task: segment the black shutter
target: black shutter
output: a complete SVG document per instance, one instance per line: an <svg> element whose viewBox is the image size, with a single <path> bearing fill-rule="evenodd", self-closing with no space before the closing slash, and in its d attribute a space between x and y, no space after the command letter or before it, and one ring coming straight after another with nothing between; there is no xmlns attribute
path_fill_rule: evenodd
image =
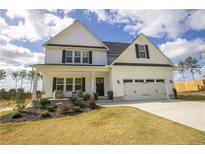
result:
<svg viewBox="0 0 205 154"><path fill-rule="evenodd" d="M62 63L65 63L65 60L66 50L63 50L62 53Z"/></svg>
<svg viewBox="0 0 205 154"><path fill-rule="evenodd" d="M89 51L89 64L92 64L92 51Z"/></svg>
<svg viewBox="0 0 205 154"><path fill-rule="evenodd" d="M138 44L135 44L136 57L136 58L140 58L139 55L139 51Z"/></svg>
<svg viewBox="0 0 205 154"><path fill-rule="evenodd" d="M146 51L147 59L150 59L149 51L148 46L149 45L145 45Z"/></svg>
<svg viewBox="0 0 205 154"><path fill-rule="evenodd" d="M56 79L58 78L54 77L53 80L53 84L52 91L55 91L56 89Z"/></svg>
<svg viewBox="0 0 205 154"><path fill-rule="evenodd" d="M85 91L85 77L83 77L82 80L82 89L84 93Z"/></svg>

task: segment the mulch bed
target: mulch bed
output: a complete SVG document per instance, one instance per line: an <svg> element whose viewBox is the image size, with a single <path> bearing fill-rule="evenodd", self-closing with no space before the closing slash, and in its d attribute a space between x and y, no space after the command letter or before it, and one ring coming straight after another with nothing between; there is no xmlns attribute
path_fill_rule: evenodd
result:
<svg viewBox="0 0 205 154"><path fill-rule="evenodd" d="M88 112L92 110L94 110L94 109L86 107L85 109L84 107L82 112L71 112L63 114L59 114L57 111L53 112L49 112L51 116L48 118L42 118L40 117L40 113L44 112L42 111L48 111L45 109L36 109L36 111L35 112L31 112L31 108L27 108L26 111L25 111L21 113L23 116L19 118L16 119L12 118L13 113L8 114L6 115L0 116L0 119L1 123L14 122L32 121L33 121L45 119L57 118L67 116L74 116L84 112ZM102 108L98 106L97 105L96 109Z"/></svg>

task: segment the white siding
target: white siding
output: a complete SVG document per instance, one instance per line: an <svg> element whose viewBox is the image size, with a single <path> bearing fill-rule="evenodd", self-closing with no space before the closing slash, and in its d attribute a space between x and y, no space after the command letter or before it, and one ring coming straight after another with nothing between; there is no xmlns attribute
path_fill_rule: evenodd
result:
<svg viewBox="0 0 205 154"><path fill-rule="evenodd" d="M151 43L143 34L141 34L124 52L117 58L116 62L127 63L150 63L167 64L171 64L169 60ZM147 44L149 49L149 51L150 59L144 58L136 58L136 55L135 44L143 45Z"/></svg>
<svg viewBox="0 0 205 154"><path fill-rule="evenodd" d="M62 62L62 49L58 48L46 48L45 57L45 62L43 63L48 64L50 63L55 64L61 64Z"/></svg>
<svg viewBox="0 0 205 154"><path fill-rule="evenodd" d="M55 37L49 41L49 43L54 44L64 44L73 45L96 46L103 46L101 42L95 37L83 26L79 23L74 23L76 24L72 25L66 29L62 32L60 33Z"/></svg>
<svg viewBox="0 0 205 154"><path fill-rule="evenodd" d="M92 58L93 64L99 64L106 65L107 63L107 52L103 51L93 51L92 54Z"/></svg>
<svg viewBox="0 0 205 154"><path fill-rule="evenodd" d="M48 47L46 48L45 57L45 64L53 63L54 64L61 64L62 62L62 50L64 49L60 48L52 47ZM82 51L82 52L85 51L92 51L92 60L93 64L98 65L106 65L107 63L107 52L105 51L100 51L84 50L81 49L77 50L76 48L76 51ZM69 50L73 50L75 51L74 49L68 48L66 49Z"/></svg>

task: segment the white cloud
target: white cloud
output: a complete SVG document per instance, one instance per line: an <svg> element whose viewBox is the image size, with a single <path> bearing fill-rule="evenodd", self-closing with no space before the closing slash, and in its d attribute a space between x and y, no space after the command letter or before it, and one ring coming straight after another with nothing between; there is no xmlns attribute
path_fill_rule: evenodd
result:
<svg viewBox="0 0 205 154"><path fill-rule="evenodd" d="M48 12L44 10L9 10L5 13L9 18L13 20L15 19L19 19L19 21L17 25L8 25L7 23L7 27L3 30L0 32L3 34L9 36L13 39L20 39L27 40L32 42L33 41L41 40L46 38L46 39L54 35L61 30L73 23L74 19L66 16L62 17L60 17L52 13Z"/></svg>
<svg viewBox="0 0 205 154"><path fill-rule="evenodd" d="M123 29L131 35L135 36L138 34L143 33L148 36L159 38L160 37L166 36L166 37L174 39L178 37L185 32L191 29L194 30L200 30L205 29L205 11L203 10L195 10L189 11L191 10L157 10L110 10L87 10L86 13L93 13L96 15L99 22L106 22L110 24L119 23L123 24Z"/></svg>
<svg viewBox="0 0 205 154"><path fill-rule="evenodd" d="M187 19L186 23L189 28L195 30L201 30L205 29L205 10L195 10L197 11L193 11L193 12Z"/></svg>
<svg viewBox="0 0 205 154"><path fill-rule="evenodd" d="M44 54L43 53L31 51L30 49L13 44L10 42L10 38L4 35L0 35L0 55L0 68L3 69L10 70L10 69L14 70L16 69L28 67L30 64L41 63L42 63L44 58Z"/></svg>
<svg viewBox="0 0 205 154"><path fill-rule="evenodd" d="M8 27L7 22L6 24L5 18L4 20L1 16L0 19L0 29L3 30Z"/></svg>
<svg viewBox="0 0 205 154"><path fill-rule="evenodd" d="M205 50L205 41L201 39L197 38L199 39L190 40L190 41L185 39L179 38L173 41L164 43L160 45L160 49L170 58L173 60L184 60L186 57L191 56L195 56L199 55L200 52Z"/></svg>
<svg viewBox="0 0 205 154"><path fill-rule="evenodd" d="M28 71L32 69L29 66L29 65L39 63L43 63L44 55L43 53L31 51L30 49L24 47L18 46L12 43L10 38L8 36L2 35L0 33L0 69L3 69L7 71L7 79L0 82L0 89L3 88L7 89L14 88L15 82L11 77L10 75L12 71L19 71L23 69L27 70ZM24 88L28 90L29 88L29 83L26 79L24 82ZM19 81L18 84L19 86Z"/></svg>

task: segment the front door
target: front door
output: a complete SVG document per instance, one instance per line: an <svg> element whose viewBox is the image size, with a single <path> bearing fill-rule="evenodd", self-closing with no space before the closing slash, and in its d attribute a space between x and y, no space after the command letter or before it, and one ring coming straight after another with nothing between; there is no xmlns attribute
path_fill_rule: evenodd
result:
<svg viewBox="0 0 205 154"><path fill-rule="evenodd" d="M99 93L99 96L104 96L104 78L96 78L96 92Z"/></svg>

